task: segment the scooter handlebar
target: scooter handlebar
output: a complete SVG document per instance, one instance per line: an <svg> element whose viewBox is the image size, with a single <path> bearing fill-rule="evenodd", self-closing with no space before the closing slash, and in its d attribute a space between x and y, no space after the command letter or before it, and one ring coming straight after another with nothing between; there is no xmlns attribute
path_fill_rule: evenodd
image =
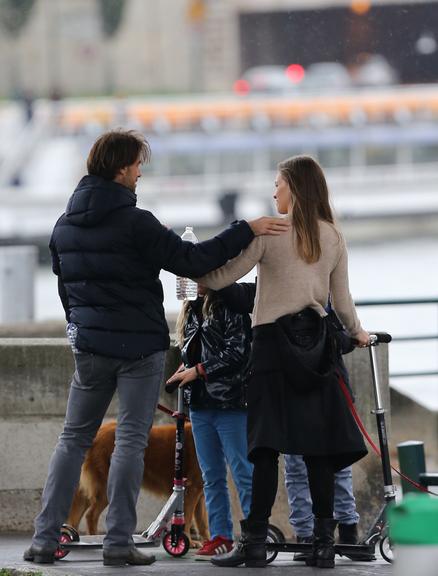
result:
<svg viewBox="0 0 438 576"><path fill-rule="evenodd" d="M172 394L179 386L184 387L190 384L190 382L186 383L181 386L181 382L177 381L171 383L169 383L165 385L165 391L170 394Z"/></svg>
<svg viewBox="0 0 438 576"><path fill-rule="evenodd" d="M178 388L179 384L177 381L169 384L167 384L165 386L165 391L170 394L171 394Z"/></svg>
<svg viewBox="0 0 438 576"><path fill-rule="evenodd" d="M389 333L383 332L370 332L370 336L371 344L388 343L392 342L392 337Z"/></svg>
<svg viewBox="0 0 438 576"><path fill-rule="evenodd" d="M389 333L383 332L369 332L369 342L368 346L374 346L381 343L389 343L392 341L392 337ZM352 337L352 341L356 346L357 344L357 340L353 338Z"/></svg>

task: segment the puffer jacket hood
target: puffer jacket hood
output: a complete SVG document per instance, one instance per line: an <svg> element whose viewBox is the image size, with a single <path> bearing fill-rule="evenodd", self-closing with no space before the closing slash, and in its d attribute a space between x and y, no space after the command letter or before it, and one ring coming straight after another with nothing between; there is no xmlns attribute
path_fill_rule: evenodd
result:
<svg viewBox="0 0 438 576"><path fill-rule="evenodd" d="M68 202L65 215L68 221L75 226L89 227L97 224L103 220L108 214L120 208L136 205L136 194L126 187L113 181L109 181L97 176L87 175L81 179L77 187Z"/></svg>

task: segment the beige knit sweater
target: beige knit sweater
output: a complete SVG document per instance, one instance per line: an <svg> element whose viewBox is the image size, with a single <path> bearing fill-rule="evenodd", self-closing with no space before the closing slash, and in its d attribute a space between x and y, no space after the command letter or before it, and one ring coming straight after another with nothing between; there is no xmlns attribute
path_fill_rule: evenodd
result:
<svg viewBox="0 0 438 576"><path fill-rule="evenodd" d="M322 255L318 262L309 264L300 259L296 249L294 228L278 236L257 236L240 255L229 261L222 267L196 280L196 281L213 289L218 290L241 278L257 265L257 286L253 316L253 326L274 322L278 318L286 314L294 314L307 307L313 308L322 316L326 315L325 308L330 292L333 307L353 338L362 329L349 291L348 274L348 258L344 239L334 225L320 220L320 240Z"/></svg>

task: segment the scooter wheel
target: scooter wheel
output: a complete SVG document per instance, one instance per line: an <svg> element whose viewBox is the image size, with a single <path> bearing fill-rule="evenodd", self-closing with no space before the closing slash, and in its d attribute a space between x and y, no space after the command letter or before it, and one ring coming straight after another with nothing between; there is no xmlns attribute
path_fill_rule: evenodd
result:
<svg viewBox="0 0 438 576"><path fill-rule="evenodd" d="M174 557L181 557L185 555L188 551L190 547L190 543L189 539L185 533L180 534L178 538L176 546L172 546L172 537L170 532L166 532L163 537L162 543L164 548L168 554Z"/></svg>
<svg viewBox="0 0 438 576"><path fill-rule="evenodd" d="M71 542L78 542L80 539L79 535L75 528L69 525L64 524L61 529L61 534L59 540L59 544L65 544ZM54 554L56 559L59 560L65 558L69 554L70 550L63 549L62 547L58 547Z"/></svg>
<svg viewBox="0 0 438 576"><path fill-rule="evenodd" d="M267 541L266 539L267 544L272 543L281 543L285 542L285 537L281 530L277 527L273 525L269 524L268 526ZM278 554L278 550L271 550L270 551L268 547L267 554L267 563L271 563L275 560Z"/></svg>
<svg viewBox="0 0 438 576"><path fill-rule="evenodd" d="M393 563L394 559L393 549L392 544L390 540L388 535L385 535L384 537L380 539L379 544L379 546L380 552L385 561L389 563Z"/></svg>

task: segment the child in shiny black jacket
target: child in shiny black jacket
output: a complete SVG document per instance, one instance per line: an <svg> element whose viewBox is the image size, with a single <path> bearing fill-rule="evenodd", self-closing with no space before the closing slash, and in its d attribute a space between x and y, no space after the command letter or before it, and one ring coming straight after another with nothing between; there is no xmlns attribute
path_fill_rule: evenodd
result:
<svg viewBox="0 0 438 576"><path fill-rule="evenodd" d="M199 286L197 301L185 301L177 322L177 339L181 350L183 365L168 381L187 385L186 398L190 407L190 415L197 454L204 481L204 490L211 537L197 553L198 559L208 559L213 555L231 550L233 539L233 528L230 501L227 483L227 463L231 470L238 493L243 514L248 514L251 499L252 483L252 466L247 458L247 415L245 403L245 389L248 372L251 343L251 326L248 312L237 313L225 304L224 297L233 298L233 293L240 293L232 286L217 293Z"/></svg>

